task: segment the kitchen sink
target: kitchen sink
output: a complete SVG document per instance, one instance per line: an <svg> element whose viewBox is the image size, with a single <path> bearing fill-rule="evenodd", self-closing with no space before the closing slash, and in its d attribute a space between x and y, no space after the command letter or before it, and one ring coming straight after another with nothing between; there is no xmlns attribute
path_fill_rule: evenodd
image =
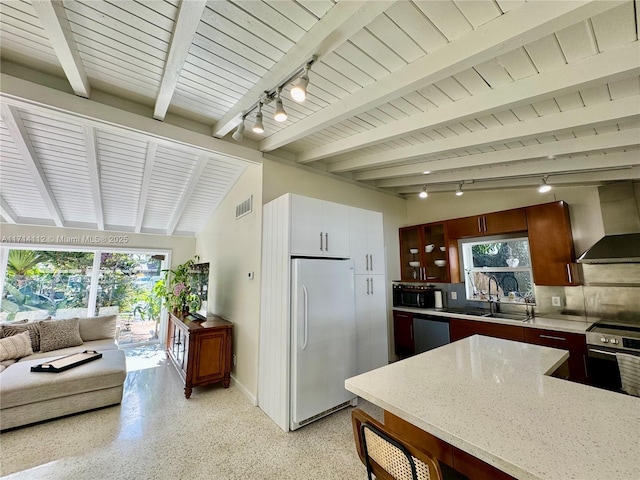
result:
<svg viewBox="0 0 640 480"><path fill-rule="evenodd" d="M525 314L509 313L492 313L485 310L477 309L478 310L468 309L464 309L450 308L445 310L448 312L481 317L488 318L496 318L501 319L514 320L523 322L527 322L529 320Z"/></svg>

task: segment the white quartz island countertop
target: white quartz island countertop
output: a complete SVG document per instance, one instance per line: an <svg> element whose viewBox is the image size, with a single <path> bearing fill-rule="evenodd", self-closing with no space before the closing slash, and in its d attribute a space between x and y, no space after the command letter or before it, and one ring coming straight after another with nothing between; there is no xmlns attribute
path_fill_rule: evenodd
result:
<svg viewBox="0 0 640 480"><path fill-rule="evenodd" d="M640 399L548 376L567 359L568 351L476 335L345 380L346 389L450 444L519 479L640 480Z"/></svg>

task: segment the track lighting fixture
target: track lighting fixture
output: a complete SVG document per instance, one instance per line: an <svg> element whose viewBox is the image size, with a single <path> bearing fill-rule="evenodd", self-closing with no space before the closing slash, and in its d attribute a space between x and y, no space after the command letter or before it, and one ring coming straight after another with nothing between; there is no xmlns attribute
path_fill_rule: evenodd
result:
<svg viewBox="0 0 640 480"><path fill-rule="evenodd" d="M262 102L260 102L258 107L258 111L255 118L255 122L253 127L252 129L254 132L259 134L264 133L263 118L262 111Z"/></svg>
<svg viewBox="0 0 640 480"><path fill-rule="evenodd" d="M428 195L426 186L425 184L422 189L420 193L419 192L419 197L423 199L428 197Z"/></svg>
<svg viewBox="0 0 640 480"><path fill-rule="evenodd" d="M306 93L309 82L309 72L312 66L317 60L317 56L314 55L301 67L295 71L281 83L270 90L266 90L260 95L259 99L246 110L244 112L241 117L242 123L239 124L236 130L231 136L234 140L239 142L243 140L244 122L247 116L257 109L254 126L252 127L252 131L259 134L264 133L262 106L271 104L275 99L274 121L282 122L286 121L288 117L284 107L281 95L283 88L297 79L291 90L291 97L298 102L303 102L306 98Z"/></svg>
<svg viewBox="0 0 640 480"><path fill-rule="evenodd" d="M274 115L274 120L279 122L283 122L287 120L287 115L284 109L281 97L281 93L282 87L279 87L277 91L276 104Z"/></svg>
<svg viewBox="0 0 640 480"><path fill-rule="evenodd" d="M460 183L455 193L456 196L462 196L464 193L463 189L462 191L462 187L464 183L465 182L460 182Z"/></svg>
<svg viewBox="0 0 640 480"><path fill-rule="evenodd" d="M290 94L293 100L299 103L304 102L306 98L307 88L309 82L309 78L308 74L311 67L312 62L309 62L304 68L304 72L298 79L295 85L291 88Z"/></svg>
<svg viewBox="0 0 640 480"><path fill-rule="evenodd" d="M538 190L540 193L544 193L549 192L552 188L551 186L547 184L547 178L549 177L543 177L540 183Z"/></svg>
<svg viewBox="0 0 640 480"><path fill-rule="evenodd" d="M245 118L243 115L241 123L238 126L236 130L232 135L232 137L235 141L240 142L243 140L243 134L245 127L244 122Z"/></svg>

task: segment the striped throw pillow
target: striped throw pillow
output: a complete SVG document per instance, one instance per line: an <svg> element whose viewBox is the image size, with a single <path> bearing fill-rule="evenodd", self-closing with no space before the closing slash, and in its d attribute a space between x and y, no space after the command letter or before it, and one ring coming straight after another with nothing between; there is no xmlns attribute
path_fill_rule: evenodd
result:
<svg viewBox="0 0 640 480"><path fill-rule="evenodd" d="M33 354L31 343L30 335L28 331L15 335L0 339L0 361L11 359L18 359Z"/></svg>

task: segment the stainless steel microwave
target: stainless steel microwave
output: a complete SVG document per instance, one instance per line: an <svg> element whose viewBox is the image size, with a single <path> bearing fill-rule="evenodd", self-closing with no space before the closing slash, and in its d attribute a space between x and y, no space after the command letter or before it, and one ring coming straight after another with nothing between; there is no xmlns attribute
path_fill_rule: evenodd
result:
<svg viewBox="0 0 640 480"><path fill-rule="evenodd" d="M429 308L435 308L435 289L432 287L393 285L393 306L396 307Z"/></svg>

